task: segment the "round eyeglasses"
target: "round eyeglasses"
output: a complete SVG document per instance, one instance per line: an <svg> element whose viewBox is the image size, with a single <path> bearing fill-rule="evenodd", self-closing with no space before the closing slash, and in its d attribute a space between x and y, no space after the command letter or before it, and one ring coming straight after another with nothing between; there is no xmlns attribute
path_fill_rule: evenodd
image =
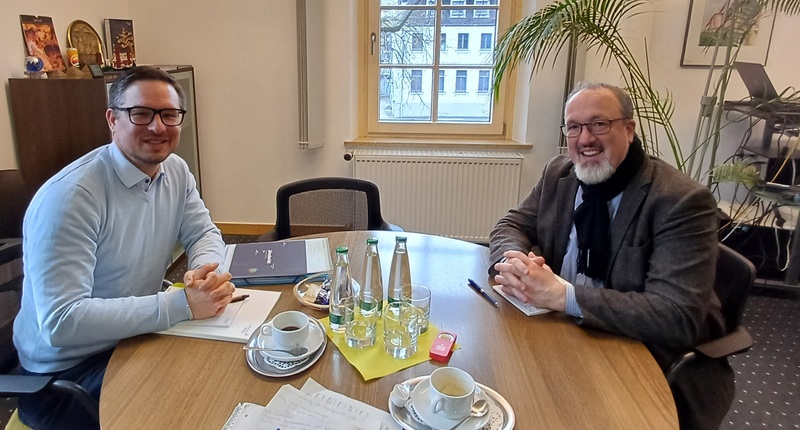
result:
<svg viewBox="0 0 800 430"><path fill-rule="evenodd" d="M567 137L576 137L580 135L584 126L586 126L587 130L593 135L600 135L608 133L610 131L612 123L616 121L629 119L624 117L615 119L603 120L599 119L584 123L570 123L560 126L562 133Z"/></svg>
<svg viewBox="0 0 800 430"><path fill-rule="evenodd" d="M113 107L114 110L127 111L130 122L135 125L149 125L154 119L157 113L165 126L178 126L182 124L186 110L170 108L156 110L151 108L135 106L133 107Z"/></svg>

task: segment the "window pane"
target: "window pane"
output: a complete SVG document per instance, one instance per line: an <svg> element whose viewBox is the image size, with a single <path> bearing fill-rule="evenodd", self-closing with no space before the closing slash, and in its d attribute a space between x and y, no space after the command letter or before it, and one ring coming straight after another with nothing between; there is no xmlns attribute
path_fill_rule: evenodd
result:
<svg viewBox="0 0 800 430"><path fill-rule="evenodd" d="M441 33L443 34L440 34L440 51L446 51L447 47L447 36L445 33Z"/></svg>
<svg viewBox="0 0 800 430"><path fill-rule="evenodd" d="M382 88L379 100L379 121L384 122L431 122L432 69L389 68L381 68L381 82Z"/></svg>
<svg viewBox="0 0 800 430"><path fill-rule="evenodd" d="M457 70L456 73L456 79L455 92L462 93L466 92L467 70Z"/></svg>
<svg viewBox="0 0 800 430"><path fill-rule="evenodd" d="M467 50L469 47L469 34L465 33L459 33L458 36L458 44L457 49L460 50Z"/></svg>
<svg viewBox="0 0 800 430"><path fill-rule="evenodd" d="M480 70L481 74L478 80L478 87L480 87L483 76L482 72L486 72L486 92L480 94L473 92L475 88L475 80L472 84L472 90L468 92L468 77L469 73L476 73L478 71L456 70L455 93L439 94L438 101L437 122L444 123L487 123L491 120L492 100L492 96L488 91L488 84L489 70Z"/></svg>
<svg viewBox="0 0 800 430"><path fill-rule="evenodd" d="M482 33L481 36L481 44L480 49L483 50L488 50L492 49L492 34L486 33Z"/></svg>
<svg viewBox="0 0 800 430"><path fill-rule="evenodd" d="M380 64L420 64L431 65L433 61L433 52L435 41L439 38L434 36L435 26L435 18L434 14L428 14L426 10L404 10L382 9L380 17L381 38L380 43Z"/></svg>
<svg viewBox="0 0 800 430"><path fill-rule="evenodd" d="M452 20L447 18L446 11L442 11L442 35L450 39L451 50L442 51L439 62L443 65L465 65L484 66L492 64L493 42L496 38L497 30L496 10L492 10L491 18L485 19Z"/></svg>
<svg viewBox="0 0 800 430"><path fill-rule="evenodd" d="M480 70L479 73L478 87L477 91L480 93L486 93L489 91L490 77L490 70Z"/></svg>

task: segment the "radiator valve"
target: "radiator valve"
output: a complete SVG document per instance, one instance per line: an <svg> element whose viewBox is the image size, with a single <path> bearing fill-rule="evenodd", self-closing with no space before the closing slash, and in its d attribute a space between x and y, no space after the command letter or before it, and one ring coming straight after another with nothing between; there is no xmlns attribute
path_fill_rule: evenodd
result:
<svg viewBox="0 0 800 430"><path fill-rule="evenodd" d="M345 152L343 157L345 161L351 161L353 158L353 152L351 151L347 151L349 152Z"/></svg>

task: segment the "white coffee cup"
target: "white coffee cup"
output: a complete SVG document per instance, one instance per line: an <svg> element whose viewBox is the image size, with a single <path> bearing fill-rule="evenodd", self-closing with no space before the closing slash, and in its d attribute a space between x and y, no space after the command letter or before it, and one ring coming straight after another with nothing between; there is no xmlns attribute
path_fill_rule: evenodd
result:
<svg viewBox="0 0 800 430"><path fill-rule="evenodd" d="M475 383L472 377L466 372L460 369L453 367L441 367L432 372L429 382L429 398L432 412L451 419L461 419L469 415L473 401L473 397L475 392Z"/></svg>
<svg viewBox="0 0 800 430"><path fill-rule="evenodd" d="M271 322L262 326L261 334L264 336L271 336L275 345L282 348L291 349L304 345L308 336L309 328L309 318L305 313L297 311L285 311L275 316Z"/></svg>

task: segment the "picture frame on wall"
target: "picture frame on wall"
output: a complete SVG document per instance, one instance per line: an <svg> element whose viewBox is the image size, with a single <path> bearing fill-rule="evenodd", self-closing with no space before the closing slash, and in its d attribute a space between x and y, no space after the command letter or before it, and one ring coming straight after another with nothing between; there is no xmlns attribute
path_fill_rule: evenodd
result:
<svg viewBox="0 0 800 430"><path fill-rule="evenodd" d="M42 16L20 15L20 20L23 38L26 48L26 52L28 56L35 56L41 58L43 62L43 66L42 71L47 72L58 70L65 71L66 65L64 58L61 52L54 27L52 17Z"/></svg>
<svg viewBox="0 0 800 430"><path fill-rule="evenodd" d="M726 9L731 6L729 0L691 0L689 10L681 62L681 66L689 67L693 66L710 67L714 55L717 33L729 25L726 19L728 15ZM773 14L765 14L759 18L758 22L754 25L745 41L744 45L740 47L736 61L752 62L766 65L775 19ZM719 67L724 66L727 43L723 42L719 48L714 66Z"/></svg>
<svg viewBox="0 0 800 430"><path fill-rule="evenodd" d="M108 60L114 69L125 69L136 65L136 56L133 26L132 20L122 19L105 19L104 21L107 55Z"/></svg>

